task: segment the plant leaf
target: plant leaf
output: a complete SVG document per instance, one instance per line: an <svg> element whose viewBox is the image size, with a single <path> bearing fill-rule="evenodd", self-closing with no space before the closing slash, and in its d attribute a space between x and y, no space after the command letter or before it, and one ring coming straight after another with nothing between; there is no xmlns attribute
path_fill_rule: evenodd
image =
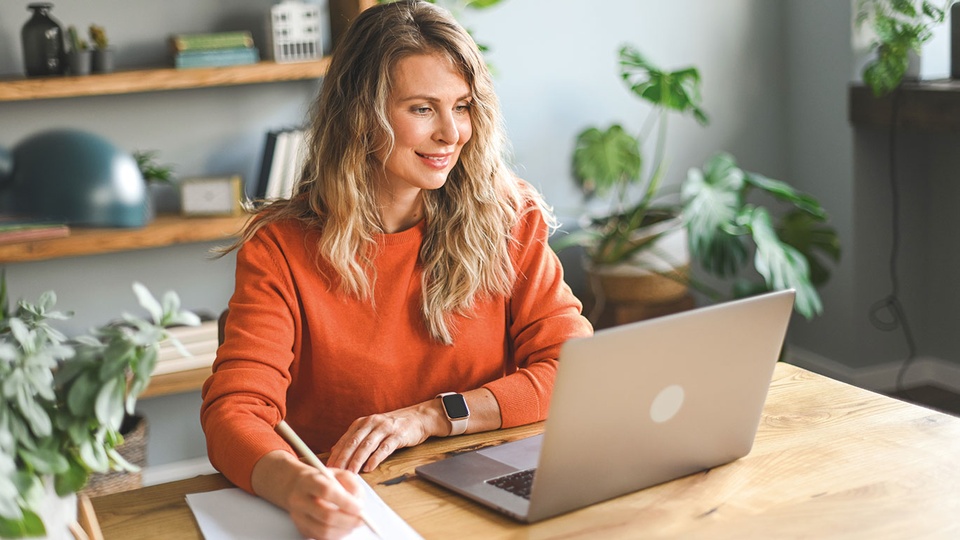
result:
<svg viewBox="0 0 960 540"><path fill-rule="evenodd" d="M66 470L63 473L55 475L54 480L55 489L58 495L62 496L80 491L86 484L90 474L86 468L79 462L74 459L70 459Z"/></svg>
<svg viewBox="0 0 960 540"><path fill-rule="evenodd" d="M688 231L692 256L708 271L722 277L735 273L747 258L747 251L737 232L737 219L742 203L742 191L744 187L744 173L737 167L734 158L728 154L720 153L710 158L705 164L703 170L691 168L680 192L683 205L682 215Z"/></svg>
<svg viewBox="0 0 960 540"><path fill-rule="evenodd" d="M160 304L145 286L138 282L133 283L133 289L141 306L148 311L154 323L158 324L161 322L163 315L163 310Z"/></svg>
<svg viewBox="0 0 960 540"><path fill-rule="evenodd" d="M122 375L107 380L99 390L95 404L95 409L96 417L102 425L114 430L119 430L125 412L123 395L124 391L124 380Z"/></svg>
<svg viewBox="0 0 960 540"><path fill-rule="evenodd" d="M603 196L622 183L635 183L640 177L642 162L638 140L629 134L619 124L614 124L604 131L594 128L588 128L578 135L573 155L573 170L575 178L586 193Z"/></svg>
<svg viewBox="0 0 960 540"><path fill-rule="evenodd" d="M654 67L638 50L626 44L620 50L621 77L627 84L633 93L656 106L662 107L683 113L690 112L698 122L704 125L708 123L708 117L701 107L700 78L699 71L691 66L670 73Z"/></svg>
<svg viewBox="0 0 960 540"><path fill-rule="evenodd" d="M756 244L755 266L771 290L779 290L791 288L796 290L795 310L809 319L822 312L822 304L818 294L811 283L806 259L799 251L781 241L776 234L767 211L762 208L754 208L749 218L753 238Z"/></svg>
<svg viewBox="0 0 960 540"><path fill-rule="evenodd" d="M747 172L745 175L746 182L751 186L758 188L780 200L787 202L806 212L811 215L821 219L826 219L826 212L817 200L811 196L801 192L784 182L766 177L760 174Z"/></svg>
<svg viewBox="0 0 960 540"><path fill-rule="evenodd" d="M46 531L42 521L36 513L30 510L24 510L21 519L8 519L4 517L0 517L0 537L7 538L15 538L38 537L46 535Z"/></svg>
<svg viewBox="0 0 960 540"><path fill-rule="evenodd" d="M811 282L816 286L826 283L830 276L830 271L821 258L826 257L835 262L840 261L841 251L839 237L835 229L826 225L823 221L816 218L805 212L799 210L795 210L782 217L777 229L778 236L786 243L797 249L808 261Z"/></svg>

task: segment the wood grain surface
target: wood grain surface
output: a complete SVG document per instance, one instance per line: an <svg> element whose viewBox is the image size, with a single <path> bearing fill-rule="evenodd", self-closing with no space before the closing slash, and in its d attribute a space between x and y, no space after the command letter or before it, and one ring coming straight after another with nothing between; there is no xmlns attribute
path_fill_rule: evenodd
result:
<svg viewBox="0 0 960 540"><path fill-rule="evenodd" d="M960 538L960 419L828 379L785 363L778 364L752 452L741 460L532 525L519 524L413 476L414 467L454 452L528 436L542 430L542 424L475 435L434 440L418 447L399 451L376 471L363 476L387 503L425 538L541 539L552 538L866 538L875 539ZM183 495L226 487L230 484L217 474L96 498L93 502L106 539L201 538ZM610 464L610 474L616 474L616 464Z"/></svg>

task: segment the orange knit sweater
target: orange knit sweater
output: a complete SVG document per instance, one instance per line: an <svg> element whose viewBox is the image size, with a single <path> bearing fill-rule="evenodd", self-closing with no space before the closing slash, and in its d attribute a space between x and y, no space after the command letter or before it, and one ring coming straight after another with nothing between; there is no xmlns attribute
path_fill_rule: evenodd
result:
<svg viewBox="0 0 960 540"><path fill-rule="evenodd" d="M511 297L478 301L470 317L456 316L453 346L437 343L428 336L420 313L421 273L417 258L424 234L423 223L407 231L378 237L381 248L376 260L375 302L362 301L341 292L325 278L330 269L317 270L315 253L316 233L306 232L297 221L285 221L265 226L238 251L235 291L230 301L223 345L219 348L212 375L204 384L201 417L211 463L235 484L250 492L252 468L261 457L274 449L292 450L272 429L283 417L316 452L328 451L355 418L397 409L428 400L442 392L488 388L498 400L505 429L546 418L560 345L569 338L591 334L591 326L580 314L581 306L563 280L561 264L547 244L548 227L535 207L523 216L513 235L517 243L512 252L518 277Z"/></svg>

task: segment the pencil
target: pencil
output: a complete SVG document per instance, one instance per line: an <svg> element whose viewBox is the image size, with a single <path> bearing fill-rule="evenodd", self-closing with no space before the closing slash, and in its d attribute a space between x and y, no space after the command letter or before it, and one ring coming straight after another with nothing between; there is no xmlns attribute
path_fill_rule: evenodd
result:
<svg viewBox="0 0 960 540"><path fill-rule="evenodd" d="M336 482L337 480L333 474L319 459L316 455L285 421L281 420L277 425L275 429L295 450L299 455L329 479ZM376 537L383 539L384 537L365 514L361 514L361 518L365 525L373 532Z"/></svg>

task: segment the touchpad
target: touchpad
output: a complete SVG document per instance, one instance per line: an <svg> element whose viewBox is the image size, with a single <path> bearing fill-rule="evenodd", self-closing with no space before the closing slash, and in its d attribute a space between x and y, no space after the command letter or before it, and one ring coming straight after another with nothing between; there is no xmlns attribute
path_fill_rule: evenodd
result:
<svg viewBox="0 0 960 540"><path fill-rule="evenodd" d="M496 460L521 470L535 468L538 463L543 436L544 435L540 434L527 438L480 450L476 452L488 458Z"/></svg>

